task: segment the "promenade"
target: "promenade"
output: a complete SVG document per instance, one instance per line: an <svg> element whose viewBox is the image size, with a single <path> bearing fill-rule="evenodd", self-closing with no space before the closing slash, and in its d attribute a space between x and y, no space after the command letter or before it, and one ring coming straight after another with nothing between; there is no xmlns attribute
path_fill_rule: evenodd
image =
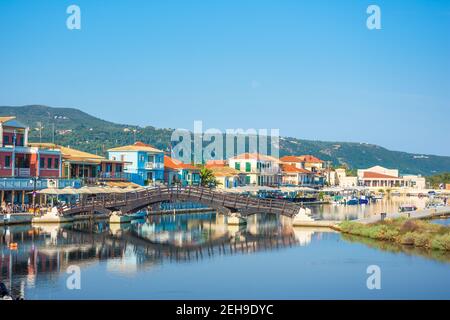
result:
<svg viewBox="0 0 450 320"><path fill-rule="evenodd" d="M445 207L434 208L428 209L424 209L415 211L407 212L387 213L385 219L393 219L397 218L406 217L413 219L429 219L437 217L445 216L450 215L450 205ZM374 223L380 221L381 221L381 212L380 214L366 218L355 220L355 222L366 224Z"/></svg>

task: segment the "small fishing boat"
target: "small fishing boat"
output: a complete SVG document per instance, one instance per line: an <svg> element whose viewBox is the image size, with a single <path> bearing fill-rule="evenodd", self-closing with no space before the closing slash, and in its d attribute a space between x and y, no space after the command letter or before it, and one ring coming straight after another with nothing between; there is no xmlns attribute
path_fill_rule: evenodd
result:
<svg viewBox="0 0 450 320"><path fill-rule="evenodd" d="M131 222L132 218L130 216L121 214L116 212L113 212L110 217L109 220L110 224L112 224L119 223L119 224L123 223L127 223Z"/></svg>
<svg viewBox="0 0 450 320"><path fill-rule="evenodd" d="M369 203L368 199L364 196L361 196L359 200L359 204L367 204Z"/></svg>
<svg viewBox="0 0 450 320"><path fill-rule="evenodd" d="M145 219L147 215L147 212L143 211L139 211L141 212L138 212L126 215L132 219Z"/></svg>
<svg viewBox="0 0 450 320"><path fill-rule="evenodd" d="M381 200L383 199L383 195L381 194L377 195L372 195L372 197L371 197L374 201Z"/></svg>
<svg viewBox="0 0 450 320"><path fill-rule="evenodd" d="M399 208L399 212L407 212L416 211L417 209L418 208L414 205L401 205Z"/></svg>
<svg viewBox="0 0 450 320"><path fill-rule="evenodd" d="M349 205L358 205L359 203L359 199L355 198L351 198L353 199L347 200L346 204Z"/></svg>
<svg viewBox="0 0 450 320"><path fill-rule="evenodd" d="M0 300L13 300L13 299L10 294L4 283L0 282Z"/></svg>

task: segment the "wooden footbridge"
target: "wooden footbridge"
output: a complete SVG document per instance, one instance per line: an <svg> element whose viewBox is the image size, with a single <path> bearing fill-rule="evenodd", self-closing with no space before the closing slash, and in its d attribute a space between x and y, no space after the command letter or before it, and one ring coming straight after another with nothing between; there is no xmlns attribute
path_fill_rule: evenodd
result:
<svg viewBox="0 0 450 320"><path fill-rule="evenodd" d="M301 206L292 202L281 199L264 199L238 194L233 194L225 192L212 190L208 188L192 186L186 187L159 187L121 193L98 194L90 196L84 196L76 205L63 209L63 215L67 216L91 213L96 213L107 214L114 211L123 214L134 212L154 204L164 202L187 201L200 203L216 210L222 214L240 217L245 217L249 215L260 213L264 213L294 217L299 211Z"/></svg>

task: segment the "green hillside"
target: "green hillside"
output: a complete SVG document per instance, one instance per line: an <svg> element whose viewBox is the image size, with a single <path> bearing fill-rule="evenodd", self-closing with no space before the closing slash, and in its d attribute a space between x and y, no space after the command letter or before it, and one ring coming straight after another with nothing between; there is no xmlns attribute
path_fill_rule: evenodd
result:
<svg viewBox="0 0 450 320"><path fill-rule="evenodd" d="M59 144L98 154L104 154L107 149L116 146L133 143L136 139L153 145L163 150L168 150L172 129L158 129L152 126L142 127L130 125L112 123L92 116L79 110L71 108L57 108L33 105L35 106L9 107L0 107L0 116L13 115L22 122L30 126L30 141L35 143L39 141L48 142L54 141ZM360 143L314 141L285 137L280 140L280 155L292 154L296 155L305 154L312 154L337 165L345 164L350 168L364 168L375 165L380 165L392 168L399 168L402 173L412 173L428 175L450 171L450 157L407 153L405 152L391 151L376 145ZM38 127L42 127L41 138L39 132ZM136 134L132 130L137 130Z"/></svg>

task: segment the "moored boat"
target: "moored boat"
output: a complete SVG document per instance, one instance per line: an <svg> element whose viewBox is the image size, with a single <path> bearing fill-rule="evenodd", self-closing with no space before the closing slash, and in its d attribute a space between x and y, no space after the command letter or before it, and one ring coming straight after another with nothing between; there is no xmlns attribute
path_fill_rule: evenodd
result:
<svg viewBox="0 0 450 320"><path fill-rule="evenodd" d="M399 208L399 212L405 212L416 211L417 209L418 208L414 205L401 205Z"/></svg>

